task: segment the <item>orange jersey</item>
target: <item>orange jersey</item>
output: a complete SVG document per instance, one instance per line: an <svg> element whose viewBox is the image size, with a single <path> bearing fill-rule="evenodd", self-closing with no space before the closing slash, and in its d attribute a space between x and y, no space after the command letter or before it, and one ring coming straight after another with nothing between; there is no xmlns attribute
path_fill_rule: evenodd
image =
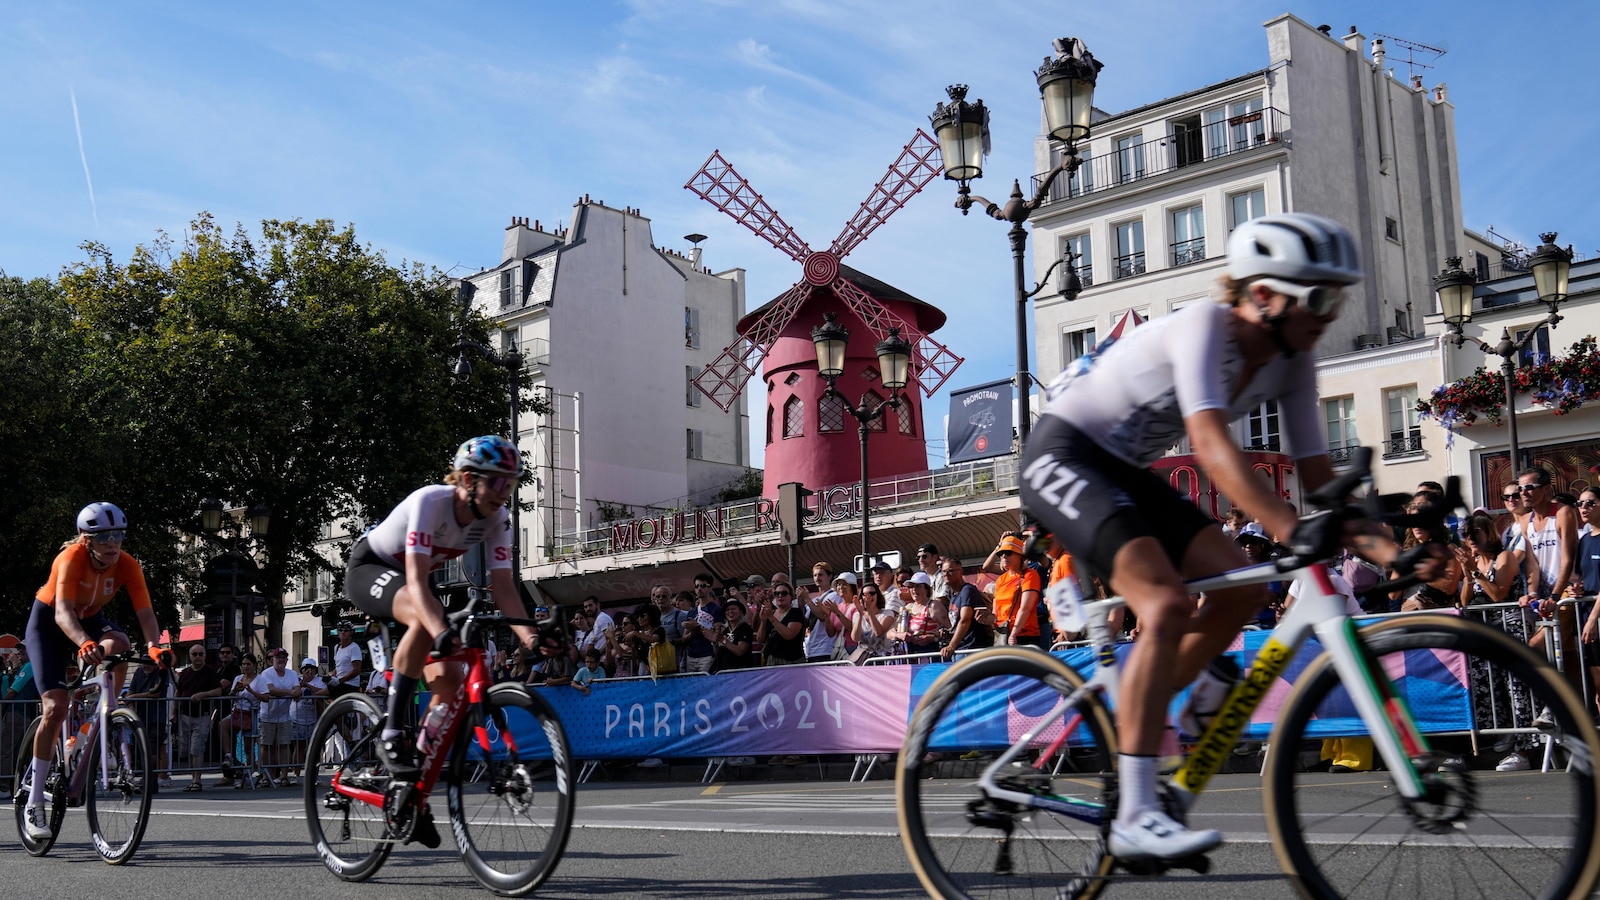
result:
<svg viewBox="0 0 1600 900"><path fill-rule="evenodd" d="M1004 572L995 580L994 607L997 622L1012 622L1015 610L1015 605L1024 591L1040 591L1040 586L1038 574L1025 566L1020 573ZM1016 632L1017 636L1035 636L1039 634L1039 627L1036 614L1031 610L1025 610Z"/></svg>
<svg viewBox="0 0 1600 900"><path fill-rule="evenodd" d="M52 607L59 598L69 598L79 619L95 614L125 586L135 609L151 609L151 604L141 566L130 554L122 553L115 565L103 571L94 569L87 544L79 542L66 547L54 560L48 582L36 593L36 599Z"/></svg>
<svg viewBox="0 0 1600 900"><path fill-rule="evenodd" d="M1070 554L1063 552L1053 561L1049 583L1053 585L1065 578L1075 577L1076 573Z"/></svg>

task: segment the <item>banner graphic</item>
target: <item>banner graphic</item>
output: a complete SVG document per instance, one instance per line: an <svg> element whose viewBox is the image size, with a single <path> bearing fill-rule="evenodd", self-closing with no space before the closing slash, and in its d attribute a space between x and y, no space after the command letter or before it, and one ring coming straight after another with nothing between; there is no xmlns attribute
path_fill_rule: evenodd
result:
<svg viewBox="0 0 1600 900"><path fill-rule="evenodd" d="M950 395L950 409L947 426L948 465L1011 454L1012 445L1014 385L1008 379L978 386L952 391Z"/></svg>

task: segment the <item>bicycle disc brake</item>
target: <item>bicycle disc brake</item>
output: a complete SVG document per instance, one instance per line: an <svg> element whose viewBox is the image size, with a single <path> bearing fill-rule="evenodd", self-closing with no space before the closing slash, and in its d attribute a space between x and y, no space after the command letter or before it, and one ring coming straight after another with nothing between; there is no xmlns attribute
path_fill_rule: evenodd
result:
<svg viewBox="0 0 1600 900"><path fill-rule="evenodd" d="M531 805L534 791L533 778L525 762L517 761L509 761L499 770L488 788L491 793L501 797L515 814L524 815Z"/></svg>
<svg viewBox="0 0 1600 900"><path fill-rule="evenodd" d="M409 783L396 781L390 784L384 794L384 809L386 829L389 838L402 843L410 841L419 819L418 805L412 801L415 787Z"/></svg>
<svg viewBox="0 0 1600 900"><path fill-rule="evenodd" d="M1436 835L1451 834L1478 810L1479 795L1472 772L1463 764L1438 754L1429 754L1414 761L1422 780L1424 789L1422 797L1413 800L1400 797L1402 807L1414 824L1423 831Z"/></svg>

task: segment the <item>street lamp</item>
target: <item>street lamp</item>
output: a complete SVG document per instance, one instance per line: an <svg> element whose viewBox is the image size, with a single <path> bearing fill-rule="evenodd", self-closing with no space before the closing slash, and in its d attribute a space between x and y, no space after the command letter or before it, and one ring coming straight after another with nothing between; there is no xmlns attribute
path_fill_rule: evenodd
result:
<svg viewBox="0 0 1600 900"><path fill-rule="evenodd" d="M225 507L219 499L207 498L199 502L198 511L201 529L196 534L222 547L224 552L207 564L207 573L214 579L220 567L228 579L228 600L224 608L223 640L230 643L234 637L231 625L234 606L243 596L244 614L244 632L242 644L248 651L253 635L254 611L254 593L242 595L238 587L241 571L254 581L260 571L253 558L241 548L246 538L245 523L230 519L232 534L221 536ZM248 541L267 537L271 521L271 510L265 503L257 503L248 508L246 515L249 530ZM220 585L208 581L208 587L214 589Z"/></svg>
<svg viewBox="0 0 1600 900"><path fill-rule="evenodd" d="M946 179L959 182L956 205L965 216L975 202L992 218L1012 224L1008 234L1013 256L1016 303L1017 372L1015 378L1021 413L1018 424L1019 443L1025 443L1031 427L1031 379L1028 372L1027 327L1027 300L1039 293L1048 282L1048 276L1031 290L1027 289L1024 254L1028 234L1022 225L1047 198L1053 182L1063 174L1070 176L1081 164L1077 144L1089 138L1093 93L1102 66L1078 38L1062 38L1052 42L1056 52L1035 73L1045 114L1048 137L1066 144L1060 162L1043 177L1032 199L1025 199L1018 179L1005 206L971 194L969 181L983 176L982 159L990 147L988 112L981 100L966 102L967 85L952 85L946 89L951 102L938 104L930 119L941 149ZM1066 263L1072 274L1063 273L1059 292L1070 302L1081 288L1075 269L1076 255L1068 251L1055 265Z"/></svg>
<svg viewBox="0 0 1600 900"><path fill-rule="evenodd" d="M464 379L472 375L472 365L465 351L472 350L492 365L505 369L507 373L507 386L510 402L510 425L513 443L517 445L520 453L519 415L520 411L520 377L525 360L520 352L514 348L502 354L481 343L463 340L456 343L450 349L458 355L453 369L456 379ZM520 477L513 480L511 499L512 553L515 562L517 576L520 580L523 562L520 539Z"/></svg>
<svg viewBox="0 0 1600 900"><path fill-rule="evenodd" d="M1447 257L1445 269L1432 281L1448 331L1448 337L1458 349L1470 340L1485 353L1502 357L1501 372L1504 384L1510 463L1513 474L1527 465L1521 456L1517 430L1514 381L1517 358L1530 342L1534 340L1541 325L1556 326L1561 319L1558 310L1560 302L1566 298L1572 251L1554 245L1557 232L1541 234L1544 244L1530 257L1538 299L1547 305L1549 311L1545 320L1527 329L1520 339L1512 340L1508 328L1504 328L1499 342L1492 345L1478 338L1465 336L1462 328L1472 320L1474 288L1477 282L1476 274L1462 270L1460 257Z"/></svg>
<svg viewBox="0 0 1600 900"><path fill-rule="evenodd" d="M870 502L868 466L868 442L871 424L882 416L886 408L898 408L901 403L900 392L908 383L912 345L899 335L899 328L891 328L887 338L875 345L882 385L890 391L891 396L875 405L869 405L865 392L857 407L850 407L849 402L835 387L836 380L844 371L845 352L850 335L831 312L825 315L825 323L812 331L817 357L819 374L828 382L824 395L837 399L857 421L860 447L861 551L864 567L871 568L871 553L869 517Z"/></svg>

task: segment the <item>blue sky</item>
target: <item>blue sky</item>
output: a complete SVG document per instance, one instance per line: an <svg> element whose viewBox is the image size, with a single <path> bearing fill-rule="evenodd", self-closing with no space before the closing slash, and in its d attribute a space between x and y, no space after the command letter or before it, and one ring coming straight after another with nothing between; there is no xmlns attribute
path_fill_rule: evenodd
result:
<svg viewBox="0 0 1600 900"><path fill-rule="evenodd" d="M813 247L828 244L952 82L964 82L991 107L995 149L977 192L1003 197L1013 177L1030 177L1038 108L1033 73L1057 36L1079 35L1105 64L1095 102L1108 111L1127 109L1266 65L1263 22L1285 10L1342 35L1352 25L1447 49L1425 83L1448 82L1456 111L1466 225L1530 242L1550 228L1586 256L1600 251L1592 51L1600 10L1591 0L1549 3L1527 16L1489 2L1332 2L1133 0L1102 4L861 0L599 0L580 2L392 3L8 3L0 13L0 269L17 276L51 275L82 257L80 241L101 240L121 257L162 229L177 236L199 210L253 227L264 218L333 218L394 259L473 270L498 262L502 231L512 215L563 222L580 195L643 209L660 245L686 249L680 235L703 232L708 266L747 268L752 309L795 282L799 266L680 187L714 149L720 149ZM1003 225L953 210L954 184L936 180L849 257L850 263L945 309L951 318L941 337L968 360L951 381L958 386L1007 377L1015 367L1010 263Z"/></svg>

